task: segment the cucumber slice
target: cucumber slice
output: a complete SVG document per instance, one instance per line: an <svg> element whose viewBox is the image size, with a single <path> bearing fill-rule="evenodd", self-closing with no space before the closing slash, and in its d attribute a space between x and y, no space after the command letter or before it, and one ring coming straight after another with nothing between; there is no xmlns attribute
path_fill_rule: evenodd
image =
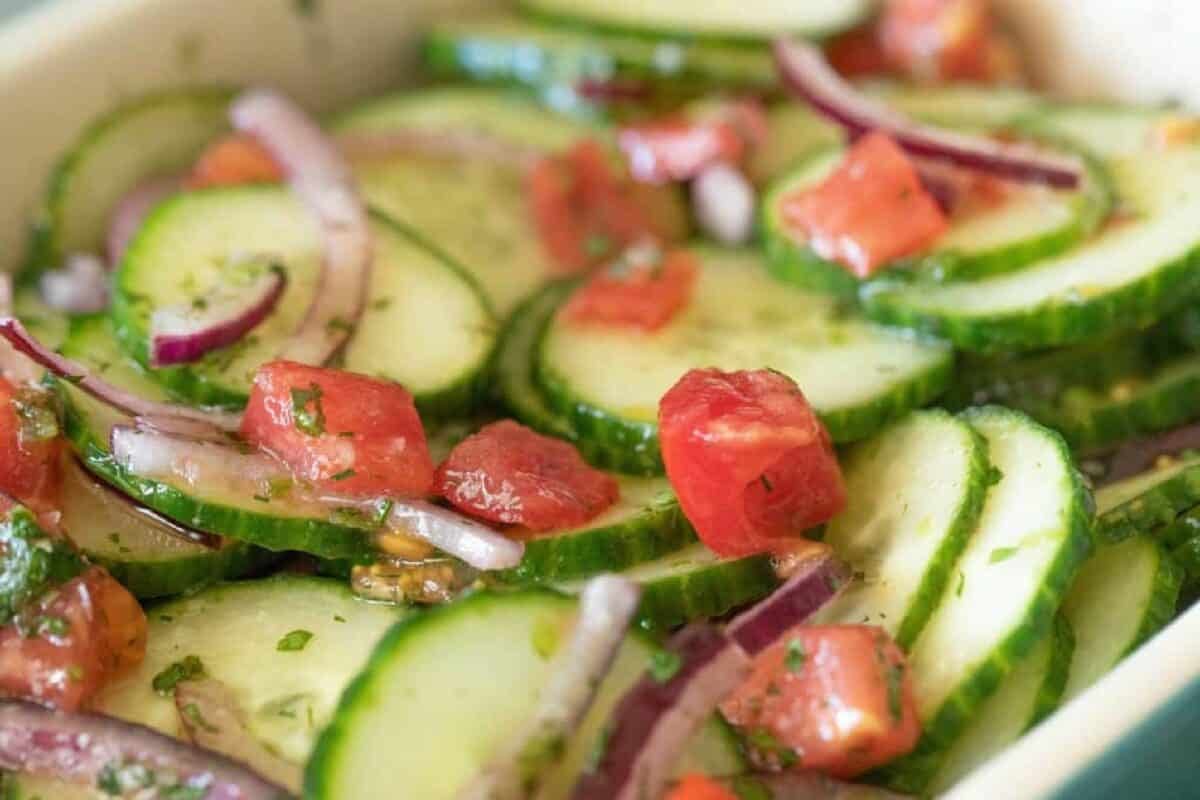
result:
<svg viewBox="0 0 1200 800"><path fill-rule="evenodd" d="M16 289L13 300L13 312L22 322L33 336L49 348L58 348L66 338L70 323L68 316L46 305L41 298L39 291L31 286Z"/></svg>
<svg viewBox="0 0 1200 800"><path fill-rule="evenodd" d="M556 319L548 327L539 353L538 380L551 406L568 416L582 437L606 443L613 448L657 452L657 408L660 397L690 368L752 369L774 367L796 380L838 443L866 437L887 422L932 399L948 384L952 355L944 347L892 336L855 318L832 299L779 286L766 275L756 254L746 251L695 248L701 268L689 305L664 327L652 334L595 326L568 325ZM596 364L610 365L597 371Z"/></svg>
<svg viewBox="0 0 1200 800"><path fill-rule="evenodd" d="M1158 543L1149 537L1138 536L1101 547L1081 569L1063 603L1062 612L1068 619L1075 634L1076 645L1063 700L1071 700L1102 677L1122 659L1171 620L1174 615L1183 577L1182 570Z"/></svg>
<svg viewBox="0 0 1200 800"><path fill-rule="evenodd" d="M1155 127L1173 114L1169 111L1159 108L1114 105L1104 103L1057 104L1032 112L1022 121L1023 125L1074 141L1096 155L1105 158L1136 156L1152 146Z"/></svg>
<svg viewBox="0 0 1200 800"><path fill-rule="evenodd" d="M1047 106L1045 98L1021 88L964 83L936 85L917 85L883 81L874 81L859 88L898 111L923 121L946 127L1000 129L1022 120Z"/></svg>
<svg viewBox="0 0 1200 800"><path fill-rule="evenodd" d="M15 772L0 774L0 796L8 800L95 800L98 796L95 788L89 785L68 783L57 779Z"/></svg>
<svg viewBox="0 0 1200 800"><path fill-rule="evenodd" d="M408 619L395 626L378 645L367 666L344 693L334 720L322 735L305 772L305 798L390 799L401 784L408 796L431 800L455 797L511 732L525 721L548 677L553 653L572 625L576 607L574 600L547 590L526 590L514 593L481 593ZM543 782L545 797L565 797L596 746L610 711L626 688L640 678L655 648L646 638L629 636L577 735L570 741L560 765ZM680 769L724 776L742 771L743 763L728 729L714 719L698 733ZM486 664L486 679L481 681L480 664Z"/></svg>
<svg viewBox="0 0 1200 800"><path fill-rule="evenodd" d="M152 518L140 513L115 491L98 482L72 459L65 466L66 474L62 496L62 525L72 542L91 560L102 565L136 597L144 599L174 595L227 578L241 577L268 566L275 560L275 555L235 540L227 539L216 550L183 539Z"/></svg>
<svg viewBox="0 0 1200 800"><path fill-rule="evenodd" d="M866 288L861 296L868 315L879 321L941 336L964 349L982 351L1031 349L1070 343L1113 332L1144 327L1189 302L1200 289L1200 231L1194 223L1200 212L1200 149L1181 149L1112 159L1109 163L1118 196L1136 212L1136 219L1107 228L1086 243L1062 255L1035 262L1020 271L967 282L933 286L881 281Z"/></svg>
<svg viewBox="0 0 1200 800"><path fill-rule="evenodd" d="M130 101L90 124L51 176L46 204L50 228L48 261L40 266L56 265L65 255L75 252L103 253L109 217L120 198L143 179L174 173L188 166L205 145L229 129L226 110L233 91L219 87L150 94Z"/></svg>
<svg viewBox="0 0 1200 800"><path fill-rule="evenodd" d="M948 230L937 241L930 252L898 262L882 274L887 279L897 279L902 275L922 283L970 280L1017 270L1028 264L1061 253L1090 234L1109 211L1111 203L1107 177L1093 164L1087 180L1077 190L1058 190L1033 186L1012 186L1010 199L993 208L980 208L953 216ZM842 266L817 256L803 239L797 237L783 217L784 200L796 192L820 184L843 160L846 149L837 145L817 152L770 186L763 203L762 226L771 270L778 278L805 288L854 295L863 283Z"/></svg>
<svg viewBox="0 0 1200 800"><path fill-rule="evenodd" d="M1061 614L1056 616L1054 626L1014 668L995 693L983 705L964 733L948 751L942 765L928 787L930 795L939 796L978 766L997 755L1058 706L1061 700L1074 648L1074 638L1069 624Z"/></svg>
<svg viewBox="0 0 1200 800"><path fill-rule="evenodd" d="M681 511L666 478L641 479L620 478L620 500L596 518L577 528L540 533L516 534L525 540L525 553L521 565L496 575L500 581L549 583L585 577L607 571L619 571L681 549L695 541L695 534Z"/></svg>
<svg viewBox="0 0 1200 800"><path fill-rule="evenodd" d="M844 136L841 130L811 110L801 105L785 102L770 107L767 111L767 139L751 152L745 166L748 176L757 185L763 186L794 167L820 149L841 144Z"/></svg>
<svg viewBox="0 0 1200 800"><path fill-rule="evenodd" d="M1095 530L1099 537L1110 542L1117 542L1139 534L1149 533L1159 527L1173 523L1180 514L1200 504L1200 454L1187 454L1179 458L1167 460L1144 473L1103 486L1095 492L1097 511Z"/></svg>
<svg viewBox="0 0 1200 800"><path fill-rule="evenodd" d="M852 27L865 20L875 8L872 0L808 0L801 4L778 0L761 0L751 3L718 2L698 4L684 0L659 0L651 4L639 0L522 0L522 8L540 16L602 29L617 29L685 37L763 40L786 34L814 37L828 36Z"/></svg>
<svg viewBox="0 0 1200 800"><path fill-rule="evenodd" d="M228 584L152 608L148 613L148 645L144 661L103 689L97 700L96 710L174 735L179 735L178 713L171 697L158 694L152 684L156 674L188 656L198 656L208 676L224 683L238 697L252 734L285 759L303 764L318 735L332 717L341 692L367 660L374 645L404 613L394 607L359 600L340 582L305 576L281 575L266 579ZM296 630L312 634L300 650L278 649L281 638Z"/></svg>
<svg viewBox="0 0 1200 800"><path fill-rule="evenodd" d="M849 502L845 510L826 526L824 539L859 577L818 614L818 619L828 622L876 624L886 629L902 648L910 648L941 599L947 585L955 575L954 567L979 518L988 487L994 479L983 439L965 422L941 410L916 411L865 442L858 443L841 457Z"/></svg>
<svg viewBox="0 0 1200 800"><path fill-rule="evenodd" d="M237 344L211 353L195 363L151 371L169 390L198 404L239 406L245 403L254 372L261 363L270 360L297 327L314 291L320 248L316 230L298 202L284 189L270 185L191 192L167 201L152 214L132 244L115 278L113 314L116 332L124 347L143 365L148 365L149 318L155 308L185 304L219 280L221 268L240 253L267 253L288 271L289 287L271 315ZM344 356L346 369L386 377L404 384L414 394L419 410L431 416L448 416L469 408L495 342L495 321L472 281L447 260L401 226L376 213L371 222L374 250L367 309Z"/></svg>
<svg viewBox="0 0 1200 800"><path fill-rule="evenodd" d="M1090 499L1062 438L1018 412L994 406L967 411L963 416L987 442L991 462L1002 476L989 490L980 519L959 560L958 573L908 654L919 713L925 729L915 751L882 771L896 789L917 793L924 791L945 756L1002 681L1050 629L1058 605L1090 548Z"/></svg>
<svg viewBox="0 0 1200 800"><path fill-rule="evenodd" d="M285 497L275 499L231 494L228 489L185 488L132 475L114 462L108 448L111 426L128 423L129 419L65 381L55 383L63 404L63 429L81 463L95 475L145 505L184 525L272 550L298 550L326 558L362 559L372 554L369 531L306 515L305 509L290 507ZM62 353L95 369L109 382L153 400L167 400L165 390L146 376L118 348L107 317L97 316L78 319Z"/></svg>

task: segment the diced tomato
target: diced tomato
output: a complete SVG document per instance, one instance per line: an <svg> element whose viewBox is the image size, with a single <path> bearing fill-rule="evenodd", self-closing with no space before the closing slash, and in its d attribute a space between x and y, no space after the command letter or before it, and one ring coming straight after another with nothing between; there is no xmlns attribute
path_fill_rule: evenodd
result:
<svg viewBox="0 0 1200 800"><path fill-rule="evenodd" d="M281 459L298 479L340 494L365 497L388 495L419 496L428 494L432 489L433 468L423 427L410 393L398 384L334 369L317 368L285 360L262 365L256 374L240 431L247 440Z"/></svg>
<svg viewBox="0 0 1200 800"><path fill-rule="evenodd" d="M994 24L988 0L888 0L879 23L880 44L887 59L902 72L916 78L929 81L968 80L986 81L991 77L989 53Z"/></svg>
<svg viewBox="0 0 1200 800"><path fill-rule="evenodd" d="M623 127L617 141L625 154L633 177L637 180L655 183L690 180L707 166L718 161L736 162L742 160L747 145L732 124L721 120L696 121L675 115L668 118Z"/></svg>
<svg viewBox="0 0 1200 800"><path fill-rule="evenodd" d="M139 663L144 656L146 643L146 619L141 607L128 591L99 567L92 567L48 594L41 603L22 612L20 625L10 625L0 629L0 693L41 702L59 708L74 710L87 705L100 689L118 673Z"/></svg>
<svg viewBox="0 0 1200 800"><path fill-rule="evenodd" d="M61 484L60 458L63 452L63 441L59 434L49 399L45 394L29 388L18 389L0 377L0 491L21 502L40 515L58 509Z"/></svg>
<svg viewBox="0 0 1200 800"><path fill-rule="evenodd" d="M891 71L892 65L881 46L877 27L872 24L867 26L853 29L835 37L825 45L825 55L830 65L841 75L851 78L886 75Z"/></svg>
<svg viewBox="0 0 1200 800"><path fill-rule="evenodd" d="M846 499L844 483L830 437L794 381L773 370L730 372L707 369L690 371L665 394L659 405L659 439L667 474L683 510L704 543L720 556L741 556L788 547L802 532L833 517L843 509Z"/></svg>
<svg viewBox="0 0 1200 800"><path fill-rule="evenodd" d="M766 767L795 766L820 771L839 778L850 778L912 751L921 733L909 670L902 653L884 630L873 626L835 625L831 626L800 626L756 657L749 679L720 707L727 720L745 732L754 758Z"/></svg>
<svg viewBox="0 0 1200 800"><path fill-rule="evenodd" d="M840 166L818 186L798 190L782 199L782 215L796 236L806 242L822 258L839 262L860 278L869 277L892 260L924 250L945 231L948 225L946 217L931 194L924 187L912 162L891 138L874 131L860 139L849 151Z"/></svg>
<svg viewBox="0 0 1200 800"><path fill-rule="evenodd" d="M282 181L284 176L281 169L267 150L253 137L245 135L230 135L215 142L204 151L194 165L186 181L187 187L194 189L208 187Z"/></svg>
<svg viewBox="0 0 1200 800"><path fill-rule="evenodd" d="M563 441L541 435L511 420L503 420L486 426L457 445L436 472L437 491L457 508L479 518L505 524L522 526L537 531L576 526L593 518L618 500L619 488L613 477L586 464L574 447Z"/></svg>
<svg viewBox="0 0 1200 800"><path fill-rule="evenodd" d="M686 213L678 196L670 187L642 187L628 178L600 144L584 140L564 154L543 159L532 168L528 176L527 195L530 211L544 246L554 262L565 273L579 272L611 259L635 242L648 238L666 241L681 239L686 235Z"/></svg>
<svg viewBox="0 0 1200 800"><path fill-rule="evenodd" d="M606 325L620 327L626 326L648 331L657 330L671 320L689 301L699 272L693 255L683 249L664 253L655 245L633 246L613 263L593 274L586 284L575 291L561 312L566 319L574 323Z"/></svg>
<svg viewBox="0 0 1200 800"><path fill-rule="evenodd" d="M692 773L682 777L669 792L664 800L738 800L738 796L732 791L709 777L696 773Z"/></svg>

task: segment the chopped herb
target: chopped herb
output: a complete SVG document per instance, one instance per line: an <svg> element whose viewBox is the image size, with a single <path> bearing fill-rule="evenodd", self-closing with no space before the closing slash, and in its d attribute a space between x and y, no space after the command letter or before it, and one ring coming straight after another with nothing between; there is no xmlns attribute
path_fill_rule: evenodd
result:
<svg viewBox="0 0 1200 800"><path fill-rule="evenodd" d="M956 589L956 596L961 597L963 593L965 586L965 573L961 570L959 570L959 578L958 583Z"/></svg>
<svg viewBox="0 0 1200 800"><path fill-rule="evenodd" d="M370 305L371 310L379 311L387 309L392 303L392 298L388 297L382 297L373 301Z"/></svg>
<svg viewBox="0 0 1200 800"><path fill-rule="evenodd" d="M319 0L293 0L294 7L297 13L303 16L310 17L318 15L320 11L319 6Z"/></svg>
<svg viewBox="0 0 1200 800"><path fill-rule="evenodd" d="M172 663L155 675L152 681L152 689L161 696L169 696L174 690L179 682L205 676L206 672L201 660L195 655L188 655L181 660Z"/></svg>
<svg viewBox="0 0 1200 800"><path fill-rule="evenodd" d="M147 768L140 764L118 760L104 765L97 776L97 788L105 794L112 796L121 796L139 789L153 787L156 782L155 775Z"/></svg>
<svg viewBox="0 0 1200 800"><path fill-rule="evenodd" d="M1003 472L998 468L994 466L991 466L988 473L986 480L987 481L986 485L989 486L995 485L1001 481L1003 477Z"/></svg>
<svg viewBox="0 0 1200 800"><path fill-rule="evenodd" d="M1019 548L1015 547L1000 547L992 550L989 556L989 564L993 564L1005 561L1013 556L1017 553Z"/></svg>
<svg viewBox="0 0 1200 800"><path fill-rule="evenodd" d="M20 443L48 441L57 437L60 432L57 416L49 401L49 397L44 393L31 388L23 388L13 396L12 403L18 417L19 425L18 435Z"/></svg>
<svg viewBox="0 0 1200 800"><path fill-rule="evenodd" d="M282 637L277 644L276 650L285 652L298 651L303 650L309 641L313 638L314 634L308 630L298 629L289 632Z"/></svg>
<svg viewBox="0 0 1200 800"><path fill-rule="evenodd" d="M208 300L203 297L196 297L191 302L191 308L194 310L206 310L208 307Z"/></svg>
<svg viewBox="0 0 1200 800"><path fill-rule="evenodd" d="M894 722L898 723L903 720L903 692L904 670L903 666L899 664L889 664L886 672L889 712Z"/></svg>
<svg viewBox="0 0 1200 800"><path fill-rule="evenodd" d="M335 435L340 438L354 438L356 434L354 431L342 431Z"/></svg>
<svg viewBox="0 0 1200 800"><path fill-rule="evenodd" d="M789 672L796 673L801 672L805 663L807 656L803 642L797 638L793 638L788 641L786 650L785 665Z"/></svg>
<svg viewBox="0 0 1200 800"><path fill-rule="evenodd" d="M771 800L774 796L771 790L763 783L755 778L743 775L732 778L730 787L738 800Z"/></svg>
<svg viewBox="0 0 1200 800"><path fill-rule="evenodd" d="M198 706L194 703L188 703L183 707L182 711L185 717L195 726L211 733L219 732L218 728L212 725L204 718Z"/></svg>
<svg viewBox="0 0 1200 800"><path fill-rule="evenodd" d="M38 618L36 625L37 630L39 634L48 634L55 637L61 637L66 636L70 631L70 625L66 619L59 617L43 616Z"/></svg>
<svg viewBox="0 0 1200 800"><path fill-rule="evenodd" d="M171 615L159 615L159 621L166 623L170 623L174 621L174 619Z"/></svg>
<svg viewBox="0 0 1200 800"><path fill-rule="evenodd" d="M329 320L326 325L326 331L331 332L352 333L354 329L353 324L344 318L338 317L334 317Z"/></svg>
<svg viewBox="0 0 1200 800"><path fill-rule="evenodd" d="M678 653L664 649L658 649L651 654L648 669L653 679L659 683L665 683L671 680L679 671L682 666L682 660Z"/></svg>
<svg viewBox="0 0 1200 800"><path fill-rule="evenodd" d="M745 735L747 743L758 755L767 757L768 760L775 762L775 765L781 768L789 768L797 762L797 755L793 750L782 743L766 729L760 728L747 731Z"/></svg>
<svg viewBox="0 0 1200 800"><path fill-rule="evenodd" d="M759 480L764 489L769 493L773 491L773 486L772 484L765 474L761 474Z"/></svg>
<svg viewBox="0 0 1200 800"><path fill-rule="evenodd" d="M319 436L325 433L325 417L322 406L321 399L324 393L318 384L312 382L308 389L292 388L291 395L294 425L298 430L311 436Z"/></svg>
<svg viewBox="0 0 1200 800"><path fill-rule="evenodd" d="M356 474L355 470L348 468L337 473L331 476L331 479L335 481L341 481L355 476Z"/></svg>
<svg viewBox="0 0 1200 800"><path fill-rule="evenodd" d="M549 617L541 617L535 622L531 636L531 643L538 656L544 660L548 660L558 648L560 640L560 631L556 621Z"/></svg>
<svg viewBox="0 0 1200 800"><path fill-rule="evenodd" d="M290 493L293 487L293 482L290 478L277 477L268 479L268 494L272 499L284 497Z"/></svg>
<svg viewBox="0 0 1200 800"><path fill-rule="evenodd" d="M115 532L108 534L108 540L114 544L120 544L120 534Z"/></svg>
<svg viewBox="0 0 1200 800"><path fill-rule="evenodd" d="M347 621L346 620L345 618L339 615L334 615L333 617L334 621L343 623Z"/></svg>
<svg viewBox="0 0 1200 800"><path fill-rule="evenodd" d="M584 240L584 250L586 255L590 258L598 258L603 256L611 250L612 246L611 240L607 237L601 234L591 234Z"/></svg>
<svg viewBox="0 0 1200 800"><path fill-rule="evenodd" d="M68 678L72 681L77 682L82 680L84 676L84 669L79 665L73 664L68 666L67 673Z"/></svg>

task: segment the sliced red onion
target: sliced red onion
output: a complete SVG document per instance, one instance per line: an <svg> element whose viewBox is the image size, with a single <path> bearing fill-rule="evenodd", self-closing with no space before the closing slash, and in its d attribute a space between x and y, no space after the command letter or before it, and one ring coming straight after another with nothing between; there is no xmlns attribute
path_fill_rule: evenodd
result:
<svg viewBox="0 0 1200 800"><path fill-rule="evenodd" d="M57 376L75 385L100 400L131 416L139 416L188 420L197 425L227 431L237 431L240 425L240 415L149 401L110 384L87 367L64 357L47 348L31 335L16 318L0 318L0 336L7 340L18 351Z"/></svg>
<svg viewBox="0 0 1200 800"><path fill-rule="evenodd" d="M819 112L844 128L854 137L875 129L887 133L904 149L914 156L951 162L965 168L992 173L1018 181L1040 183L1067 189L1075 188L1083 182L1085 173L1082 162L1074 157L1050 153L1020 144L1005 143L921 124L860 93L833 70L818 47L801 41L779 38L773 46L776 63L785 85Z"/></svg>
<svg viewBox="0 0 1200 800"><path fill-rule="evenodd" d="M544 155L542 151L478 131L455 129L430 130L397 128L386 130L345 134L337 138L337 145L345 156L354 161L386 158L402 155L473 159L524 168L536 163Z"/></svg>
<svg viewBox="0 0 1200 800"><path fill-rule="evenodd" d="M745 175L735 166L725 163L716 163L704 168L691 184L690 189L694 214L702 230L721 243L728 245L737 245L746 243L753 233L756 204L755 190Z"/></svg>
<svg viewBox="0 0 1200 800"><path fill-rule="evenodd" d="M806 621L818 610L833 599L851 577L847 566L827 551L815 551L814 557L800 567L772 594L735 618L726 629L726 633L752 657L768 647L793 627Z"/></svg>
<svg viewBox="0 0 1200 800"><path fill-rule="evenodd" d="M138 184L119 201L110 219L106 245L109 268L115 268L120 262L129 243L140 227L147 214L161 201L179 191L182 183L180 177L168 177L151 179Z"/></svg>
<svg viewBox="0 0 1200 800"><path fill-rule="evenodd" d="M73 254L67 257L63 267L44 271L39 280L39 286L43 301L53 309L68 313L93 313L106 309L109 303L108 269L100 257L90 254Z"/></svg>
<svg viewBox="0 0 1200 800"><path fill-rule="evenodd" d="M302 768L277 756L249 732L244 715L236 696L226 685L213 678L182 680L174 688L174 700L182 729L192 743L208 751L222 755L246 766L273 783L286 788L293 794L299 796L302 790L303 774Z"/></svg>
<svg viewBox="0 0 1200 800"><path fill-rule="evenodd" d="M595 768L581 775L571 794L572 800L635 800L660 796L670 780L677 761L695 732L726 696L745 680L752 664L745 652L719 629L705 625L693 625L676 634L667 645L667 651L677 658L678 667L673 676L661 682L648 672L621 699L613 713L603 751Z"/></svg>
<svg viewBox="0 0 1200 800"><path fill-rule="evenodd" d="M480 570L498 570L512 568L520 564L524 554L524 544L450 510L421 500L400 500L393 503L384 525L424 541Z"/></svg>
<svg viewBox="0 0 1200 800"><path fill-rule="evenodd" d="M630 79L621 80L612 78L600 79L586 78L577 81L574 88L579 96L590 101L603 103L616 102L634 102L646 100L653 95L653 85L645 81Z"/></svg>
<svg viewBox="0 0 1200 800"><path fill-rule="evenodd" d="M152 778L160 790L154 796L164 796L172 785L182 794L189 788L209 800L278 800L288 796L288 791L224 756L201 750L143 726L98 714L61 712L18 700L0 700L0 768L50 777L97 787L100 782L121 788L121 796L130 796Z"/></svg>
<svg viewBox="0 0 1200 800"><path fill-rule="evenodd" d="M210 351L231 345L263 321L272 311L282 296L287 283L286 273L278 265L270 265L244 283L229 281L220 283L198 303L158 308L152 314L150 322L150 365L157 367L196 361Z"/></svg>
<svg viewBox="0 0 1200 800"><path fill-rule="evenodd" d="M720 782L735 792L738 797L752 797L764 800L899 800L907 796L894 793L876 786L840 781L818 772L793 770L776 773L752 773L730 778L724 778Z"/></svg>
<svg viewBox="0 0 1200 800"><path fill-rule="evenodd" d="M366 209L358 195L349 167L337 147L311 118L279 93L260 89L243 93L231 104L230 115L234 128L257 139L285 171L291 188L319 223L323 246L321 269L313 300L299 328L280 352L280 357L312 365L323 365L341 348L353 331L363 311L372 258L372 246Z"/></svg>
<svg viewBox="0 0 1200 800"><path fill-rule="evenodd" d="M1098 459L1105 466L1102 483L1106 484L1122 480L1152 469L1160 458L1178 456L1182 451L1200 449L1200 423L1193 423L1162 432L1126 441L1120 445L1106 458Z"/></svg>
<svg viewBox="0 0 1200 800"><path fill-rule="evenodd" d="M629 624L640 599L640 587L627 579L612 575L604 575L589 580L581 593L578 617L570 640L555 658L549 681L540 694L537 708L522 730L513 734L500 752L459 795L460 800L524 800L537 794L539 780L561 755L561 748L548 747L548 743L569 741L589 709L625 638Z"/></svg>

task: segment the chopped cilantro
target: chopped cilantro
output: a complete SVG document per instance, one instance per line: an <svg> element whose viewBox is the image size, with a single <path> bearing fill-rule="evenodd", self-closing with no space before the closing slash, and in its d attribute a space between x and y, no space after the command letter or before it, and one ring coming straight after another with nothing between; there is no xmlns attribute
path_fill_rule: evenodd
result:
<svg viewBox="0 0 1200 800"><path fill-rule="evenodd" d="M348 468L332 475L331 479L335 481L341 481L355 476L356 474L355 470Z"/></svg>
<svg viewBox="0 0 1200 800"><path fill-rule="evenodd" d="M753 777L743 775L732 778L730 787L738 800L771 800L774 796L772 792L764 783Z"/></svg>
<svg viewBox="0 0 1200 800"><path fill-rule="evenodd" d="M797 755L793 750L782 743L770 732L764 728L750 729L745 734L747 744L758 754L776 762L778 767L789 768L797 762Z"/></svg>
<svg viewBox="0 0 1200 800"><path fill-rule="evenodd" d="M39 634L48 634L55 637L62 637L66 635L70 632L70 625L66 619L60 617L46 616L42 616L37 619L36 627Z"/></svg>
<svg viewBox="0 0 1200 800"><path fill-rule="evenodd" d="M205 676L206 672L201 660L196 655L188 655L181 660L171 663L152 678L152 687L157 694L164 696L168 696L172 693L179 682Z"/></svg>
<svg viewBox="0 0 1200 800"><path fill-rule="evenodd" d="M194 703L187 703L182 710L183 715L196 727L200 728L210 733L215 733L220 730L207 721L203 716L198 706Z"/></svg>
<svg viewBox="0 0 1200 800"><path fill-rule="evenodd" d="M308 389L292 388L291 395L294 425L298 430L311 436L319 436L325 433L325 417L322 405L323 390L315 383L311 383Z"/></svg>
<svg viewBox="0 0 1200 800"><path fill-rule="evenodd" d="M786 649L785 664L789 672L796 673L801 672L805 663L807 656L803 643L800 639L794 638L788 641Z"/></svg>
<svg viewBox="0 0 1200 800"><path fill-rule="evenodd" d="M664 649L658 649L651 654L648 669L653 679L659 683L665 683L671 680L679 671L682 666L682 660L678 653Z"/></svg>
<svg viewBox="0 0 1200 800"><path fill-rule="evenodd" d="M993 564L1005 561L1013 556L1017 553L1019 548L1015 547L1000 547L992 550L988 560L989 564Z"/></svg>
<svg viewBox="0 0 1200 800"><path fill-rule="evenodd" d="M303 650L314 635L312 632L301 629L296 629L284 635L279 641L276 647L277 651L289 652Z"/></svg>
<svg viewBox="0 0 1200 800"><path fill-rule="evenodd" d="M343 623L347 621L344 617L335 614L333 617L334 621Z"/></svg>
<svg viewBox="0 0 1200 800"><path fill-rule="evenodd" d="M956 596L961 597L963 593L965 586L965 573L961 570L959 570L959 578L958 583L956 589Z"/></svg>
<svg viewBox="0 0 1200 800"><path fill-rule="evenodd" d="M66 671L68 677L71 681L78 682L82 680L84 676L84 670L79 664L73 664L68 666Z"/></svg>
<svg viewBox="0 0 1200 800"><path fill-rule="evenodd" d="M764 489L769 493L773 491L773 485L765 474L760 475L759 480Z"/></svg>
<svg viewBox="0 0 1200 800"><path fill-rule="evenodd" d="M898 723L903 720L903 692L904 670L903 666L899 664L889 664L886 673L888 701L889 712L894 722Z"/></svg>

